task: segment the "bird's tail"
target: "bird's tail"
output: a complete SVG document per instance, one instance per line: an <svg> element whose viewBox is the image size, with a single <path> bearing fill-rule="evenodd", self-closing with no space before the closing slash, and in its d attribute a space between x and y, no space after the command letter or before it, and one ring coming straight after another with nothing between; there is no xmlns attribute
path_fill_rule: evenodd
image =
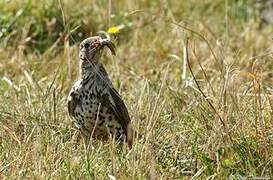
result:
<svg viewBox="0 0 273 180"><path fill-rule="evenodd" d="M141 134L134 129L131 123L130 122L127 126L127 129L126 140L130 149L131 149L133 144L136 139L141 138Z"/></svg>

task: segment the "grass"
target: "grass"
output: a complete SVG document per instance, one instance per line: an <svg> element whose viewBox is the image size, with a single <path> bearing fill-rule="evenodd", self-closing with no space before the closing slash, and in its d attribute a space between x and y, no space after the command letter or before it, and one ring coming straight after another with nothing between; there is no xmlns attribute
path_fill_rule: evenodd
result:
<svg viewBox="0 0 273 180"><path fill-rule="evenodd" d="M1 179L134 179L214 179L273 178L273 149L272 137L273 133L272 40L272 26L261 23L254 1L243 0L169 1L160 2L155 0L143 1L68 1L64 0L34 1L2 1L0 3L0 171ZM121 93L126 103L134 125L144 136L146 140L138 140L130 151L111 141L104 143L95 140L91 147L85 147L67 114L66 103L67 95L78 74L78 46L80 41L89 36L105 31L112 26L122 27L119 33L112 36L117 46L117 57L112 57L109 52L105 54L103 61L117 90ZM156 146L148 143L155 142Z"/></svg>

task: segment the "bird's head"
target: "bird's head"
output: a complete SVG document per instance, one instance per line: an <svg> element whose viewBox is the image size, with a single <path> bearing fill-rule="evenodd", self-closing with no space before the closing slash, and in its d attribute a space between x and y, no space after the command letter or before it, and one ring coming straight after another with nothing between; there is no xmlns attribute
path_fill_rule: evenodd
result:
<svg viewBox="0 0 273 180"><path fill-rule="evenodd" d="M80 47L79 57L83 64L88 64L92 63L95 64L99 62L100 57L101 57L104 46L107 46L111 51L114 56L115 54L115 47L112 41L108 39L104 39L99 36L94 36L86 39L81 42Z"/></svg>

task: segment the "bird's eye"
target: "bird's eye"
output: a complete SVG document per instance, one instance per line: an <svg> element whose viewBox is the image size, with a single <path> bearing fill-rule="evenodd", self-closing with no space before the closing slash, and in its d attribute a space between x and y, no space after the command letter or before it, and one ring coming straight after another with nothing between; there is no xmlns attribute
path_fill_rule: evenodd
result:
<svg viewBox="0 0 273 180"><path fill-rule="evenodd" d="M89 43L85 43L84 46L85 48L89 48L90 44Z"/></svg>

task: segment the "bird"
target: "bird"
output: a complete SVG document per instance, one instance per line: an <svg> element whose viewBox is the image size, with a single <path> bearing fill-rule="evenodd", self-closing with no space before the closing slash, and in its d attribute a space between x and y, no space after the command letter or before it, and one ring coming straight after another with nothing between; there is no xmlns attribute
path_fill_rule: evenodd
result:
<svg viewBox="0 0 273 180"><path fill-rule="evenodd" d="M74 120L75 124L81 135L87 139L93 138L101 140L105 140L112 138L119 141L123 141L128 143L129 147L131 147L133 142L134 131L131 124L131 120L126 105L117 91L113 86L106 70L101 62L102 55L105 47L108 47L113 55L116 55L114 43L108 38L103 38L99 36L93 36L83 40L80 44L79 57L79 65L80 77L74 84L71 89L68 96L68 112L70 117Z"/></svg>

